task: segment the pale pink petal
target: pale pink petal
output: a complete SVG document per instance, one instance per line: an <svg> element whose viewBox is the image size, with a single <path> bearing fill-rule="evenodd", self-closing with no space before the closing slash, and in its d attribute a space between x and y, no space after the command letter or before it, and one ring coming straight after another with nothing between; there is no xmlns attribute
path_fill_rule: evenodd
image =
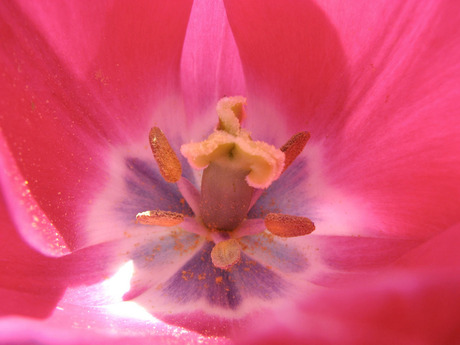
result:
<svg viewBox="0 0 460 345"><path fill-rule="evenodd" d="M185 200L192 210L194 214L194 215L199 216L199 211L200 193L199 191L189 180L184 177L182 177L177 183L178 188Z"/></svg>
<svg viewBox="0 0 460 345"><path fill-rule="evenodd" d="M181 66L182 87L187 115L187 123L193 126L190 135L196 142L209 134L204 131L209 130L217 124L216 104L219 99L225 96L246 95L244 78L237 48L227 20L224 6L221 1L214 1L196 0L193 4L185 38Z"/></svg>

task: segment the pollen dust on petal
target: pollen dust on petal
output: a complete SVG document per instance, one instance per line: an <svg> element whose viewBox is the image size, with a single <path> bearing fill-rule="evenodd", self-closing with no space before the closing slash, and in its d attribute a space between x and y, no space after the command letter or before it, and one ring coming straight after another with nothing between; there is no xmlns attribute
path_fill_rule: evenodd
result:
<svg viewBox="0 0 460 345"><path fill-rule="evenodd" d="M190 271L183 270L182 273L182 279L186 281L193 279L194 275L194 272Z"/></svg>

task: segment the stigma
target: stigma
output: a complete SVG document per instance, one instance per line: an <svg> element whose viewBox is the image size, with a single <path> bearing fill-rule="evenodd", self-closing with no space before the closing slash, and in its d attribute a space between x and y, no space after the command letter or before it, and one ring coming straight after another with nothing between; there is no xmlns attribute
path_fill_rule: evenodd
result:
<svg viewBox="0 0 460 345"><path fill-rule="evenodd" d="M245 110L246 98L239 96L222 98L217 104L218 125L205 141L186 143L179 150L193 168L202 170L201 191L196 190L192 183L182 176L182 168L179 160L164 134L157 126L150 129L149 140L154 158L165 181L175 183L194 213L194 217L187 217L179 213L162 210L151 210L138 213L135 219L138 223L163 227L181 226L184 230L203 236L215 244L211 254L212 263L217 268L228 270L240 261L242 247L239 243L239 238L267 231L276 236L285 237L295 237L310 234L315 228L313 222L306 217L272 213L268 214L264 219L247 219L247 214L262 194L289 166L303 150L310 136L308 132L301 132L294 135L279 149L265 142L253 140L249 132L241 126L247 115Z"/></svg>

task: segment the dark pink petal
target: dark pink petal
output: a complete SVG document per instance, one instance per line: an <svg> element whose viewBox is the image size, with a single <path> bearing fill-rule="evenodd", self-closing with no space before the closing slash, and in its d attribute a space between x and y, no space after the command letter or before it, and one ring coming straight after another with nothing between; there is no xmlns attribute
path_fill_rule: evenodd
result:
<svg viewBox="0 0 460 345"><path fill-rule="evenodd" d="M175 107L166 114L160 112L171 99L178 96L180 55L191 3L187 1L176 4L150 1L138 2L134 5L116 2L94 4L88 1L58 4L51 2L3 2L0 7L0 37L3 49L0 53L1 69L0 122L5 137L22 174L39 205L60 231L71 248L81 246L85 239L77 235L81 228L80 213L84 212L79 206L86 205L105 178L105 159L111 143L130 142L146 133L156 119L159 124Z"/></svg>
<svg viewBox="0 0 460 345"><path fill-rule="evenodd" d="M60 256L69 252L62 237L47 216L39 206L32 194L29 185L29 181L23 179L15 161L4 140L2 133L0 131L0 184L6 207L9 212L9 216L14 224L19 236L21 236L23 241L27 243L36 250L47 256Z"/></svg>
<svg viewBox="0 0 460 345"><path fill-rule="evenodd" d="M417 269L434 270L456 270L460 265L460 251L457 249L460 244L460 223L450 228L431 238L427 241L402 257L395 263L395 266L401 268L419 270Z"/></svg>
<svg viewBox="0 0 460 345"><path fill-rule="evenodd" d="M65 281L55 281L47 277L53 272L53 268L57 261L55 258L47 257L33 249L20 236L10 216L10 211L7 207L1 194L0 208L0 316L9 315L22 315L30 317L43 318L49 316L54 309L57 303L63 294L66 287Z"/></svg>

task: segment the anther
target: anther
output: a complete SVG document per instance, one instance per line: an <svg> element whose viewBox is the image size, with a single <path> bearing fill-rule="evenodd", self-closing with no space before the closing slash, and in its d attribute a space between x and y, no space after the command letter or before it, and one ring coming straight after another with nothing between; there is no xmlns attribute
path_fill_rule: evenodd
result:
<svg viewBox="0 0 460 345"><path fill-rule="evenodd" d="M309 219L305 217L294 216L282 214L270 213L264 218L265 225L268 231L277 236L282 237L294 237L306 235L310 233L315 230L314 223Z"/></svg>
<svg viewBox="0 0 460 345"><path fill-rule="evenodd" d="M241 256L241 248L238 241L235 239L229 239L220 242L215 245L211 252L211 258L213 263L215 267L223 269L228 269L238 262Z"/></svg>
<svg viewBox="0 0 460 345"><path fill-rule="evenodd" d="M292 163L303 150L310 137L310 132L300 132L291 137L280 149L285 155L285 159L283 173Z"/></svg>
<svg viewBox="0 0 460 345"><path fill-rule="evenodd" d="M139 223L149 225L154 225L168 227L174 226L179 224L184 221L184 214L174 212L157 210L147 211L136 214L136 222Z"/></svg>
<svg viewBox="0 0 460 345"><path fill-rule="evenodd" d="M166 137L162 131L158 127L154 127L150 130L149 137L150 145L155 159L159 167L160 172L164 179L168 182L175 183L180 179L182 171L181 165L179 160L176 154L170 145Z"/></svg>

